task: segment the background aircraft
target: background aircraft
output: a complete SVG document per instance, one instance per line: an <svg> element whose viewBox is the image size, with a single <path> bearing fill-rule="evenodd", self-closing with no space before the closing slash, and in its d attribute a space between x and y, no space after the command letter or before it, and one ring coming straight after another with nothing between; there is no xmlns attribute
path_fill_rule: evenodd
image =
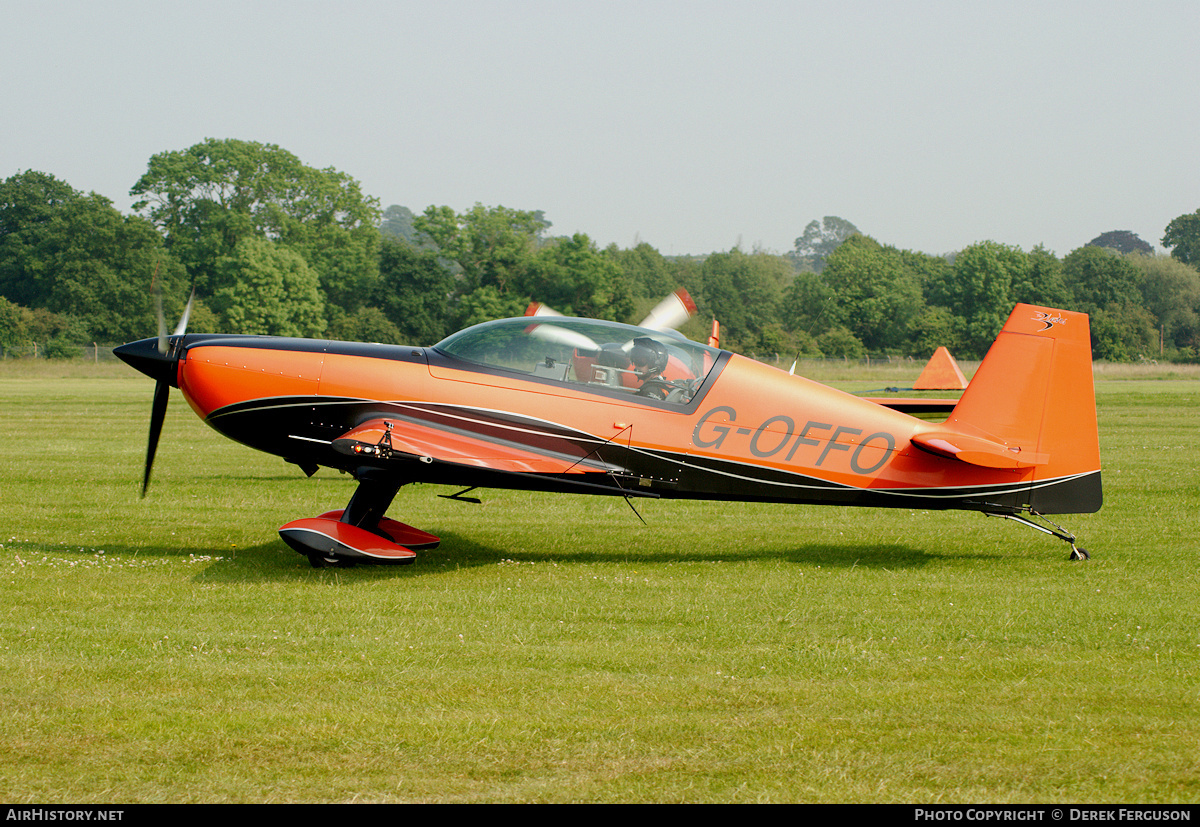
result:
<svg viewBox="0 0 1200 827"><path fill-rule="evenodd" d="M291 522L279 529L283 539L315 565L409 561L439 538L384 516L400 487L411 482L624 496L969 510L1019 521L1070 543L1072 559L1087 558L1073 536L1042 515L1097 511L1102 497L1088 321L1084 314L1018 304L947 421L935 424L711 346L689 341L664 324L657 328L547 315L489 322L459 331L430 348L271 337L184 333L187 315L175 333L121 346L117 355L157 381L142 491L145 495L170 387L178 387L196 414L217 431L248 446L280 456L311 475L322 465L352 474L359 484L346 508Z"/></svg>

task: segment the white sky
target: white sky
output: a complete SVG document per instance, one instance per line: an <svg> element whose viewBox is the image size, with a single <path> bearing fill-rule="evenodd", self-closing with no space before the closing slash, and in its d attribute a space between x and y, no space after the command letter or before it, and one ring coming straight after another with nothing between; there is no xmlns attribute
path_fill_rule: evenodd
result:
<svg viewBox="0 0 1200 827"><path fill-rule="evenodd" d="M586 231L599 245L647 242L669 255L755 247L785 253L810 220L837 214L885 244L941 254L987 238L1028 249L1041 242L1062 256L1108 229L1130 230L1157 246L1169 220L1200 208L1200 8L1198 0L930 2L817 0L703 2L527 0L207 2L75 2L0 0L0 179L28 168L48 172L83 191L97 191L127 212L130 190L154 153L187 148L209 136L279 144L313 167L335 167L357 179L383 206L486 205L545 211L554 235Z"/></svg>

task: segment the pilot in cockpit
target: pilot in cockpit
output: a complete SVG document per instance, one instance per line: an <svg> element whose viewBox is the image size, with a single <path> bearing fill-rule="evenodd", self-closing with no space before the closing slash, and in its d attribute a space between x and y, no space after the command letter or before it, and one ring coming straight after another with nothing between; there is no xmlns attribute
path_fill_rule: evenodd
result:
<svg viewBox="0 0 1200 827"><path fill-rule="evenodd" d="M629 358L636 375L641 381L638 395L675 402L684 402L690 398L696 376L683 360L672 354L663 343L648 337L634 338L629 354Z"/></svg>
<svg viewBox="0 0 1200 827"><path fill-rule="evenodd" d="M640 337L633 340L633 345L629 353L629 360L632 364L637 375L644 384L647 380L661 376L668 366L669 356L666 346L648 337Z"/></svg>
<svg viewBox="0 0 1200 827"><path fill-rule="evenodd" d="M633 390L638 396L675 402L686 401L683 397L689 397L696 375L679 355L672 354L666 345L650 337L638 337L625 343L606 343L590 353L577 349L573 357L576 375L589 377L590 381L620 386Z"/></svg>

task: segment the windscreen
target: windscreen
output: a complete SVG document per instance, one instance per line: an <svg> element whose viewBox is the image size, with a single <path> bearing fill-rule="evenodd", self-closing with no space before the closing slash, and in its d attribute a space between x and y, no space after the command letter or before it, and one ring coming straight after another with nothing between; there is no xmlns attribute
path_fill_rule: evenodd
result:
<svg viewBox="0 0 1200 827"><path fill-rule="evenodd" d="M526 317L490 322L468 328L445 339L434 347L440 352L469 363L574 384L623 392L635 397L685 404L690 401L715 363L721 351L686 339L672 331L664 332L601 321L556 317L545 320Z"/></svg>

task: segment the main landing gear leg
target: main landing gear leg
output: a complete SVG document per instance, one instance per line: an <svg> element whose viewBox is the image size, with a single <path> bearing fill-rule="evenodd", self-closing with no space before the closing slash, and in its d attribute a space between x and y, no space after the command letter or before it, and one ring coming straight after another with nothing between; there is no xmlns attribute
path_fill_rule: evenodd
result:
<svg viewBox="0 0 1200 827"><path fill-rule="evenodd" d="M413 563L417 551L436 548L440 541L438 537L384 516L402 484L392 479L371 479L369 472L358 475L359 485L345 509L328 512L317 517L293 521L280 529L280 535L289 546L307 557L314 569L331 565L348 566L358 563L397 564Z"/></svg>
<svg viewBox="0 0 1200 827"><path fill-rule="evenodd" d="M1054 528L1044 526L1018 514L991 512L983 512L986 516L999 517L1012 520L1044 533L1058 538L1069 544L1071 548L1069 559L1074 561L1079 560L1090 560L1090 555L1087 550L1076 545L1076 536L1048 520L1045 516L1034 511L1029 511L1031 515L1039 518L1051 524Z"/></svg>
<svg viewBox="0 0 1200 827"><path fill-rule="evenodd" d="M339 521L351 525L379 534L387 539L393 539L380 531L379 525L381 520L401 487L401 483L388 481L373 481L364 476L360 480L359 484L342 514Z"/></svg>

